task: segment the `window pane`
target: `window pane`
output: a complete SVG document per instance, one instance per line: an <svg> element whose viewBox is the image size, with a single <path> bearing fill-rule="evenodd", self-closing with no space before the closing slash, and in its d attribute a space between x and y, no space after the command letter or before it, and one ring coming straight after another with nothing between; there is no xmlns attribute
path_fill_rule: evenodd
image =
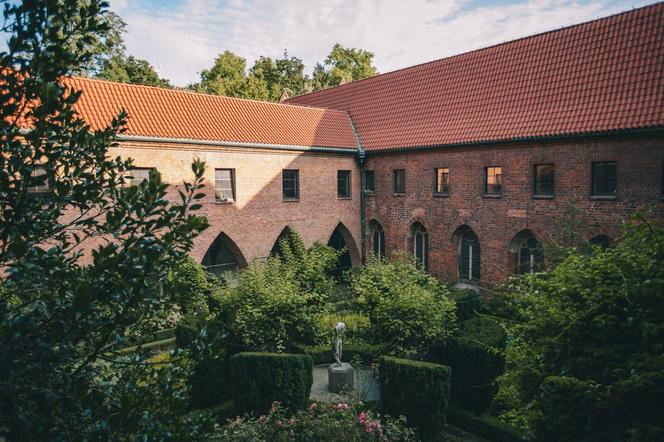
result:
<svg viewBox="0 0 664 442"><path fill-rule="evenodd" d="M487 167L485 174L485 193L490 194L500 194L502 190L502 167Z"/></svg>
<svg viewBox="0 0 664 442"><path fill-rule="evenodd" d="M396 169L398 170L394 170L394 193L402 194L405 193L405 170L403 169Z"/></svg>
<svg viewBox="0 0 664 442"><path fill-rule="evenodd" d="M283 170L282 178L283 196L286 199L299 199L299 170Z"/></svg>
<svg viewBox="0 0 664 442"><path fill-rule="evenodd" d="M436 168L436 182L435 193L446 193L450 190L448 188L449 170L448 168Z"/></svg>
<svg viewBox="0 0 664 442"><path fill-rule="evenodd" d="M28 193L33 194L43 194L47 193L50 189L50 184L46 176L47 174L46 170L42 168L38 168L33 170L30 175L33 178L39 177L43 177L43 181L38 184L28 187Z"/></svg>
<svg viewBox="0 0 664 442"><path fill-rule="evenodd" d="M553 164L541 164L539 165L535 165L535 195L554 195L554 168Z"/></svg>
<svg viewBox="0 0 664 442"><path fill-rule="evenodd" d="M365 193L374 193L374 171L368 171L368 170L363 172L363 188Z"/></svg>
<svg viewBox="0 0 664 442"><path fill-rule="evenodd" d="M235 202L234 170L232 169L215 169L215 198L217 202Z"/></svg>
<svg viewBox="0 0 664 442"><path fill-rule="evenodd" d="M617 162L597 162L592 165L593 186L592 189L592 195L615 195L616 191L617 169Z"/></svg>
<svg viewBox="0 0 664 442"><path fill-rule="evenodd" d="M350 171L344 170L340 170L337 177L338 193L338 197L343 198L347 198L351 196L350 181Z"/></svg>

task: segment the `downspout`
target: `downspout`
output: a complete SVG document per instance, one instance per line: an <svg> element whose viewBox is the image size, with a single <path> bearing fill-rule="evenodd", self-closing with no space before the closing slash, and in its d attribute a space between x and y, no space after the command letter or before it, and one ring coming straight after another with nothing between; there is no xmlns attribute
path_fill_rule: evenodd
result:
<svg viewBox="0 0 664 442"><path fill-rule="evenodd" d="M348 114L350 123L354 133L357 142L358 154L358 160L360 172L359 186L360 216L360 231L361 253L361 261L364 265L366 258L366 236L365 232L366 228L366 218L365 197L363 189L364 173L366 165L366 153L361 142L360 136L350 112L349 110Z"/></svg>

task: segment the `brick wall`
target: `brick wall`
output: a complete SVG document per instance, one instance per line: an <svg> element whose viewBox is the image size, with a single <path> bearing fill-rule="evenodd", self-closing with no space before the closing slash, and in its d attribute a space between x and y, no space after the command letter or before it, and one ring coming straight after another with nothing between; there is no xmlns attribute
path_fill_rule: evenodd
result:
<svg viewBox="0 0 664 442"><path fill-rule="evenodd" d="M587 240L598 234L606 234L613 238L618 235L621 222L637 210L653 203L653 216L664 221L664 203L661 199L664 152L664 135L659 134L646 137L618 137L535 143L518 143L480 147L451 148L416 152L373 155L369 157L366 169L375 171L375 195L366 197L367 227L372 219L378 221L384 229L388 256L395 251L408 249L410 226L417 220L425 226L429 235L429 269L432 274L455 282L458 278L458 246L454 240L454 234L460 226L467 225L477 234L481 249L481 285L487 285L501 280L516 270L516 254L508 252L509 243L522 230L529 229L544 242L560 232L559 220L573 200L580 211L578 220L584 224L582 231ZM617 198L612 201L591 199L591 161L617 161L618 171ZM533 199L533 167L539 163L555 163L555 198L549 200ZM484 198L483 173L486 166L502 166L503 189L501 198ZM450 179L449 197L437 197L433 195L435 167L449 167ZM406 169L406 196L395 196L392 191L392 169ZM367 235L367 250L371 250L369 233Z"/></svg>
<svg viewBox="0 0 664 442"><path fill-rule="evenodd" d="M125 142L116 151L125 158L132 157L136 167L154 167L159 170L164 181L178 186L185 180L191 180L193 176L190 165L195 157L206 162L206 196L202 201L203 207L198 213L207 217L211 226L197 238L191 256L200 263L208 248L222 232L235 243L245 261L268 256L281 231L287 226L299 231L307 247L317 241L326 244L337 225L342 222L347 228L354 242L351 246L354 264L359 264L359 234L360 230L359 209L359 175L356 157L351 154L328 154L260 149L236 148L165 143ZM236 202L232 204L216 204L213 191L215 168L234 168L236 176ZM300 199L296 202L284 202L282 195L282 169L300 169ZM351 179L353 191L350 199L337 199L337 173L340 169L352 171ZM177 199L176 190L172 188L172 197Z"/></svg>

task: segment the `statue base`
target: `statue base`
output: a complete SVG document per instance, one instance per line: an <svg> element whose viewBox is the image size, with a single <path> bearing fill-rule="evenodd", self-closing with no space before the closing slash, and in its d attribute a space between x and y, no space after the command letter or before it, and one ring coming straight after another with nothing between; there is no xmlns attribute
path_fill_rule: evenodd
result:
<svg viewBox="0 0 664 442"><path fill-rule="evenodd" d="M354 368L348 363L342 362L340 367L336 362L328 366L328 390L334 393L338 393L343 390L348 391L352 391L354 388Z"/></svg>

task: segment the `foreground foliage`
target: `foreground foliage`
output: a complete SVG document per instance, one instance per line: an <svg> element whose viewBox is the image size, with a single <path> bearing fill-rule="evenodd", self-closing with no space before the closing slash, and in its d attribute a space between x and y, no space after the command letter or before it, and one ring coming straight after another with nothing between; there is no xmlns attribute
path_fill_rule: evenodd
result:
<svg viewBox="0 0 664 442"><path fill-rule="evenodd" d="M97 0L54 1L5 3L5 29L10 35L7 52L0 52L3 92L0 96L2 138L0 148L0 265L3 269L0 296L0 430L9 440L160 438L173 434L174 426L181 424L180 433L195 435L200 432L176 417L186 394L178 369L172 369L159 388L143 388L147 379L157 376L141 353L127 358L116 351L126 343L155 331L154 314L171 310L179 302L164 286L171 269L186 256L194 237L208 225L205 219L190 214L199 206L194 202L201 197L204 163L192 164L194 182L185 184L176 202L166 200L167 186L157 173L139 185L127 188L124 181L132 163L112 156L116 133L121 132L127 115L120 113L106 129L92 131L73 109L81 93L62 85L60 77L89 63L111 27L105 17L107 4ZM85 258L80 252L93 249ZM30 131L21 130L29 121Z"/></svg>
<svg viewBox="0 0 664 442"><path fill-rule="evenodd" d="M664 231L642 219L637 225L627 227L624 236L611 248L594 247L591 254L571 253L558 267L550 271L518 278L507 287L514 322L510 324L512 338L507 355L507 371L501 379L501 390L495 404L503 409L503 418L528 429L540 440L660 440L664 434L664 408L660 406L664 391L664 266Z"/></svg>
<svg viewBox="0 0 664 442"><path fill-rule="evenodd" d="M389 441L412 442L416 440L414 431L408 428L403 418L394 419L363 410L361 404L350 404L344 403L332 404L314 403L309 406L308 410L290 414L276 402L267 414L257 418L250 416L235 419L220 430L215 440L233 442L328 442L343 440L351 442L376 441Z"/></svg>

